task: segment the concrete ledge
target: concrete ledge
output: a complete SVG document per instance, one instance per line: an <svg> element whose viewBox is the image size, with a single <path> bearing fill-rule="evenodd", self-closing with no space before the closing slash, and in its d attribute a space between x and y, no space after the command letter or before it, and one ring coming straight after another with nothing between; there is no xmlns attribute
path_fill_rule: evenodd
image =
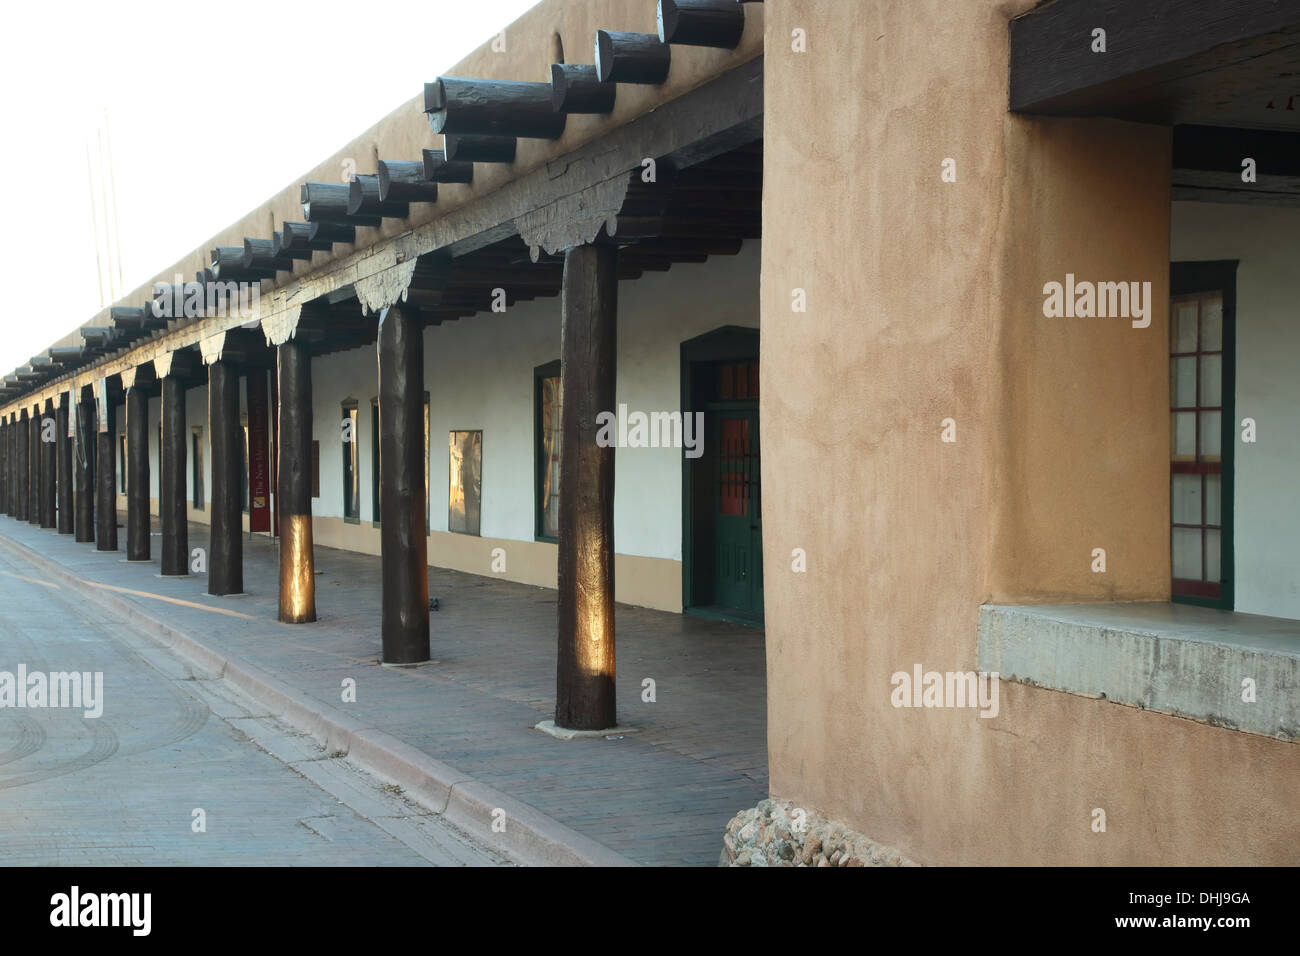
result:
<svg viewBox="0 0 1300 956"><path fill-rule="evenodd" d="M152 637L177 652L201 672L224 679L291 726L312 736L331 753L344 753L381 778L402 787L415 800L462 829L490 841L517 860L532 865L561 866L635 866L639 864L499 790L458 771L401 740L321 702L242 659L199 640L151 614L128 599L82 579L62 565L1 534L0 542L24 561L77 590L148 637ZM492 832L493 810L504 809L504 830Z"/></svg>
<svg viewBox="0 0 1300 956"><path fill-rule="evenodd" d="M978 660L980 671L997 672L1003 679L1100 698L1227 728L1294 741L1300 736L1300 622L1177 604L1154 603L1038 606L983 606L980 611ZM1253 681L1253 701L1246 700L1246 680Z"/></svg>

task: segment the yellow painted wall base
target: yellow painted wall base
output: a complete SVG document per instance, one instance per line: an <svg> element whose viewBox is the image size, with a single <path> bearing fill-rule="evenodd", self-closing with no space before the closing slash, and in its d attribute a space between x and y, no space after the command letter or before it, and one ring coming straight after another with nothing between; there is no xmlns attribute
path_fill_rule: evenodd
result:
<svg viewBox="0 0 1300 956"><path fill-rule="evenodd" d="M428 560L430 565L552 589L557 587L557 545L547 542L510 540L435 531L428 536ZM621 554L615 554L615 599L622 603L679 613L682 609L682 563L676 560ZM338 518L316 516L313 523L314 544L374 555L380 554L380 528L367 521L355 523Z"/></svg>

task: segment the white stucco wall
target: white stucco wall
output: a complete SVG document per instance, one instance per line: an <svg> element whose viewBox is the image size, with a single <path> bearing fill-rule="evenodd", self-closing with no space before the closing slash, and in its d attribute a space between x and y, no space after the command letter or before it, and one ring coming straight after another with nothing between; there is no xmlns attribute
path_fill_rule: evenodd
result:
<svg viewBox="0 0 1300 956"><path fill-rule="evenodd" d="M185 492L188 512L192 520L204 522L210 521L211 484L211 463L210 440L208 421L207 385L186 389L186 421L185 434L187 459ZM193 507L192 491L194 470L196 465L192 451L192 429L195 425L203 428L203 456L204 506L202 510L196 511Z"/></svg>
<svg viewBox="0 0 1300 956"><path fill-rule="evenodd" d="M483 430L481 536L528 541L534 540L534 368L560 358L560 301L558 297L517 304L503 314L484 313L425 330L425 384L431 399L430 530L447 531L448 433L452 430ZM617 400L635 411L672 411L680 405L680 346L683 341L725 325L758 327L759 243L748 242L737 257L714 257L704 264L676 264L668 273L651 273L619 285L618 368ZM321 443L321 497L313 502L315 515L330 517L342 516L342 445L338 433L343 399L358 399L362 522L371 521L371 398L377 394L375 348L367 347L318 358L313 363L314 435ZM681 560L681 453L680 449L618 449L616 461L615 536L619 554Z"/></svg>
<svg viewBox="0 0 1300 956"><path fill-rule="evenodd" d="M1174 202L1172 212L1171 260L1237 259L1236 372L1235 519L1235 609L1242 612L1300 619L1300 507L1296 503L1300 480L1300 310L1300 208ZM1257 422L1257 443L1242 444L1240 422L1248 416Z"/></svg>

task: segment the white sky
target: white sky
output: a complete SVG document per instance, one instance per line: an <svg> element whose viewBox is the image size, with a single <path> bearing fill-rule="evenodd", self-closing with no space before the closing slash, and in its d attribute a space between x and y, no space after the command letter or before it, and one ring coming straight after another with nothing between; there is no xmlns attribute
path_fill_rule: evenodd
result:
<svg viewBox="0 0 1300 956"><path fill-rule="evenodd" d="M85 142L107 108L112 142L123 290L131 290L251 210L421 90L423 85L512 22L538 0L385 0L381 3L288 3L281 0L70 2L7 2L0 51L0 132L0 180L6 184L0 252L0 281L8 294L0 322L0 376L27 362L100 310Z"/></svg>

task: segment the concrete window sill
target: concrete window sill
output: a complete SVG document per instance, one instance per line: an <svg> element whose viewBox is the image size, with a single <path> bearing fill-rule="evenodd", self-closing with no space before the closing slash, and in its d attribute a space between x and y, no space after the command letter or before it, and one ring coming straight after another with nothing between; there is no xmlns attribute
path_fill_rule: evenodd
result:
<svg viewBox="0 0 1300 956"><path fill-rule="evenodd" d="M1171 603L1031 606L983 605L980 615L978 653L980 670L998 673L1002 679L1109 700L1227 728L1293 740L1300 738L1300 621L1245 614ZM1245 679L1254 681L1254 702L1243 701Z"/></svg>

